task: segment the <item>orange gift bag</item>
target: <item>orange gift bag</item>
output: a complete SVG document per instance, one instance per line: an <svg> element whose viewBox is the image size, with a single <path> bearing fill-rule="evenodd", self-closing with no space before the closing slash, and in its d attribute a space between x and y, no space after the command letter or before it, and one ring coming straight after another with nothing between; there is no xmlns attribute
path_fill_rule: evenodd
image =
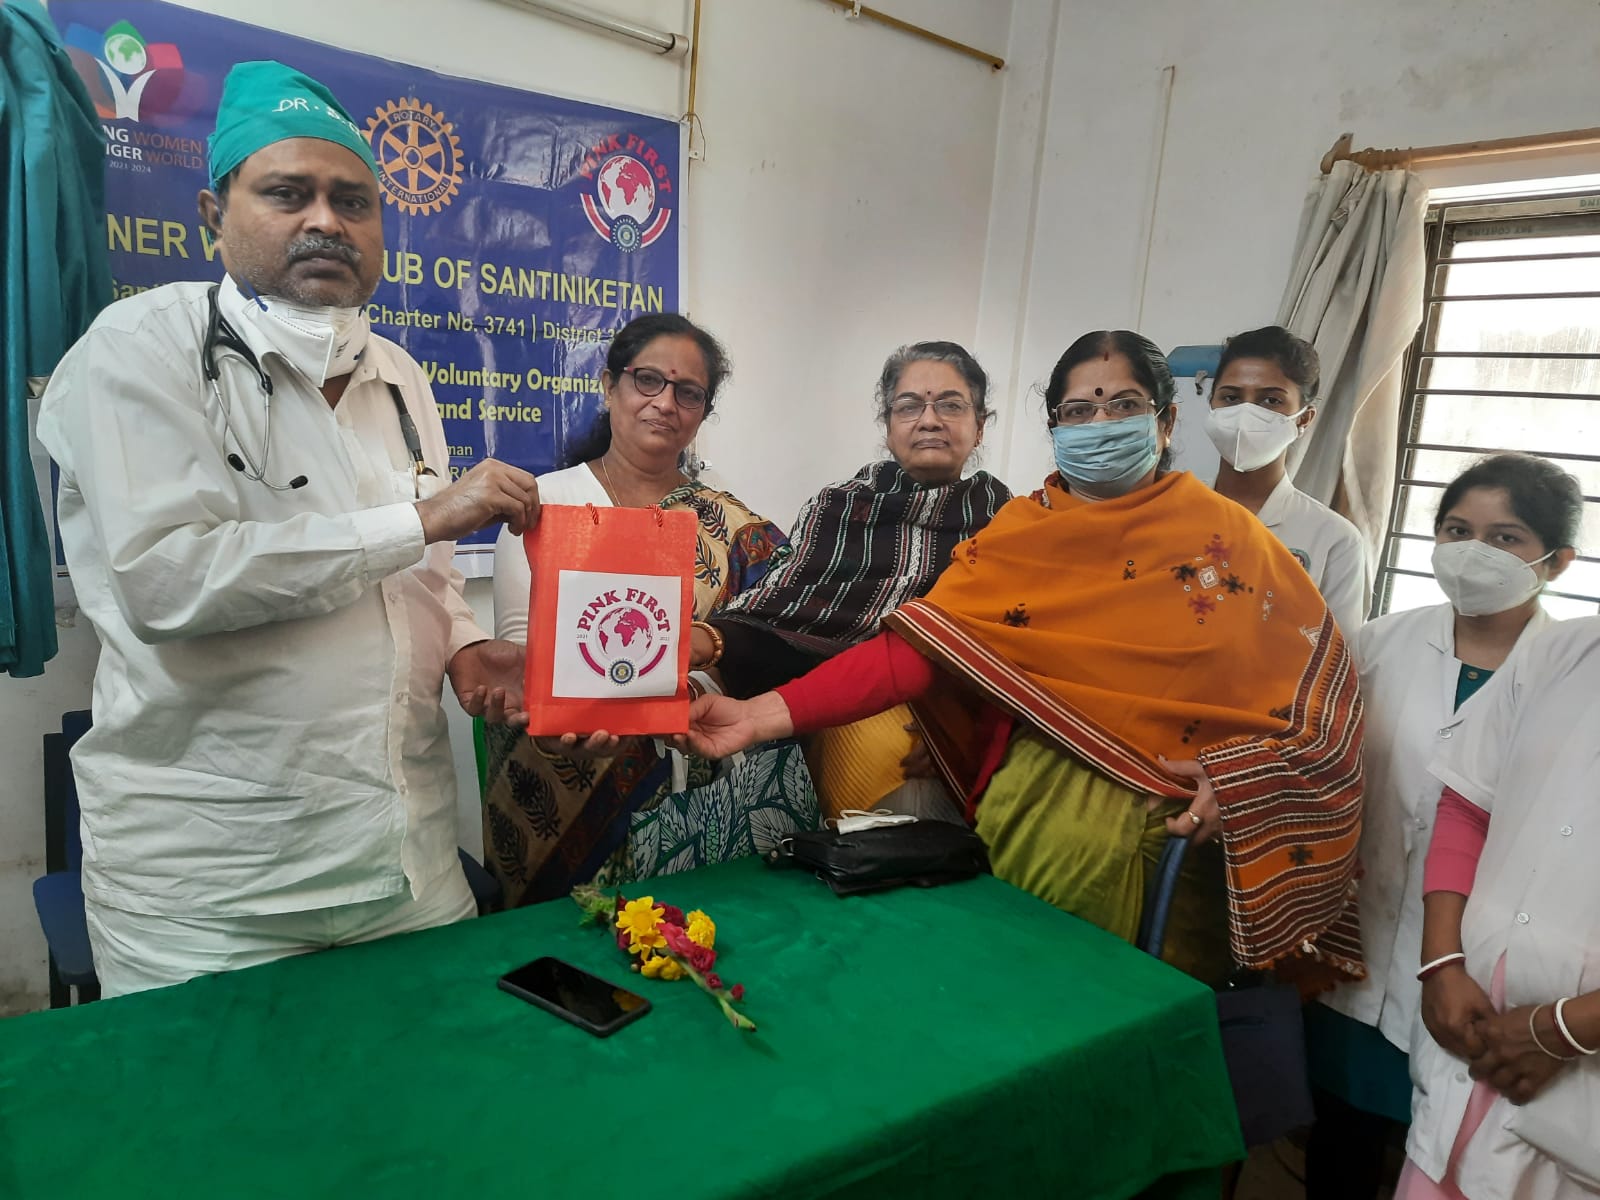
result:
<svg viewBox="0 0 1600 1200"><path fill-rule="evenodd" d="M693 578L698 521L691 511L610 507L544 505L536 528L523 536L532 571L525 687L530 734L544 736L604 730L619 735L662 735L687 732L688 715L687 680L694 595Z"/></svg>

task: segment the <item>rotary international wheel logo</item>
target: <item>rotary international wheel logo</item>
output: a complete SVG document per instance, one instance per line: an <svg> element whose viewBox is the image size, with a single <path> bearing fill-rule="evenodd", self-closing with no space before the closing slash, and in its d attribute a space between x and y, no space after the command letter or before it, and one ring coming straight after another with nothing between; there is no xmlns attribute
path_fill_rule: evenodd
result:
<svg viewBox="0 0 1600 1200"><path fill-rule="evenodd" d="M452 124L430 105L406 97L382 106L366 122L367 135L381 173L386 199L408 214L436 213L449 204L458 192L464 158Z"/></svg>

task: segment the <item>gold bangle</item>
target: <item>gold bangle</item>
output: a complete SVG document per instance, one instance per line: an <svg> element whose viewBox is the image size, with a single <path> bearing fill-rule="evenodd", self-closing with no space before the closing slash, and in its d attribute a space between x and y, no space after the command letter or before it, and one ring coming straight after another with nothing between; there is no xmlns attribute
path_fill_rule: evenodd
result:
<svg viewBox="0 0 1600 1200"><path fill-rule="evenodd" d="M722 658L725 648L725 642L721 633L709 623L700 621L693 621L690 629L702 629L711 640L713 647L711 657L704 663L699 665L698 669L705 669L716 666Z"/></svg>
<svg viewBox="0 0 1600 1200"><path fill-rule="evenodd" d="M1557 1054L1546 1047L1538 1036L1535 1026L1535 1022L1538 1014L1546 1004L1536 1005L1530 1013L1528 1025L1530 1036L1536 1047L1547 1056L1558 1061L1567 1061L1568 1056Z"/></svg>

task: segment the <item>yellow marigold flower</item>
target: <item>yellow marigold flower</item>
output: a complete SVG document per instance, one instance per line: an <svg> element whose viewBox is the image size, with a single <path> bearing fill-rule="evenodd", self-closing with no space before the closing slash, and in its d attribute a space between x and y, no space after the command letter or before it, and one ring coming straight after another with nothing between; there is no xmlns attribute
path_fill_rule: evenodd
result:
<svg viewBox="0 0 1600 1200"><path fill-rule="evenodd" d="M653 897L647 896L627 902L622 910L616 915L616 928L629 936L629 953L645 955L665 945L665 939L658 928L665 909L654 906Z"/></svg>
<svg viewBox="0 0 1600 1200"><path fill-rule="evenodd" d="M671 981L683 978L684 972L680 964L670 957L652 954L642 960L639 971L644 977L666 981Z"/></svg>
<svg viewBox="0 0 1600 1200"><path fill-rule="evenodd" d="M687 914L686 936L696 944L708 949L714 948L716 927L711 918L701 910L693 910Z"/></svg>

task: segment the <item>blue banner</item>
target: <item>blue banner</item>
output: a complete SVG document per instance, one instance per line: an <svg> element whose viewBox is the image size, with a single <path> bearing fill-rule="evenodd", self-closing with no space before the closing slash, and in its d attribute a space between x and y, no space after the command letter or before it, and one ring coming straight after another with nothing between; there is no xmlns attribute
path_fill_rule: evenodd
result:
<svg viewBox="0 0 1600 1200"><path fill-rule="evenodd" d="M107 142L107 231L118 298L173 281L220 279L222 264L196 213L196 195L208 185L205 140L213 128L223 77L236 61L276 58L327 84L367 134L381 170L387 247L382 281L368 308L375 330L402 345L430 377L451 450L453 475L490 455L536 473L552 469L564 446L588 431L600 408L599 377L613 332L642 312L676 311L680 300L683 134L677 121L449 76L342 50L153 0L53 0L48 8L101 116ZM488 574L492 532L464 541L457 562L470 575Z"/></svg>

